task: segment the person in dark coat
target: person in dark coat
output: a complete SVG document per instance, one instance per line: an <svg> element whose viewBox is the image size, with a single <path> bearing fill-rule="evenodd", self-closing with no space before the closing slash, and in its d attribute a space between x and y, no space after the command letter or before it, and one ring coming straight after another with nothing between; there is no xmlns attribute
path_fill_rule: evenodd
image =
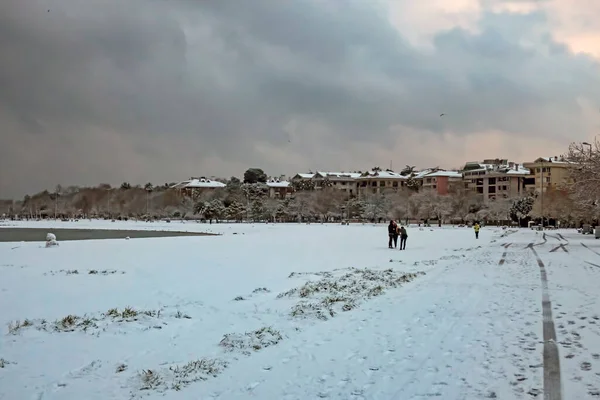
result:
<svg viewBox="0 0 600 400"><path fill-rule="evenodd" d="M397 246L398 234L398 230L397 225L394 220L391 220L389 225L388 226L388 233L389 237L388 246L391 250L391 248L396 248Z"/></svg>
<svg viewBox="0 0 600 400"><path fill-rule="evenodd" d="M403 226L401 226L399 230L400 236L400 250L405 250L406 246L406 243L408 236L406 228Z"/></svg>

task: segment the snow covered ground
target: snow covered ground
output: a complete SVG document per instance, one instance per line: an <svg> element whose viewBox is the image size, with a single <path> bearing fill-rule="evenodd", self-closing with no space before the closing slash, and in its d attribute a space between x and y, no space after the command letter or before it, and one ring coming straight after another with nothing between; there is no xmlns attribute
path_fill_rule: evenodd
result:
<svg viewBox="0 0 600 400"><path fill-rule="evenodd" d="M0 399L128 399L132 398L201 399L415 399L433 397L445 399L520 399L543 398L544 376L541 270L530 242L545 268L558 345L563 399L583 399L600 397L600 288L600 242L572 231L536 232L483 228L477 242L470 228L410 229L407 251L388 250L385 225L311 225L156 223L78 222L18 222L18 226L113 229L162 229L222 232L219 236L61 242L59 247L44 248L42 243L0 243L0 325L6 328L0 337Z"/></svg>

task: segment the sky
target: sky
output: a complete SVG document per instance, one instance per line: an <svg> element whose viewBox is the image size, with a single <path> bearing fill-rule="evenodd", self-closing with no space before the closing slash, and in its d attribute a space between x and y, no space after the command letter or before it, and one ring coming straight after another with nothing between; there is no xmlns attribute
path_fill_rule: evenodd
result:
<svg viewBox="0 0 600 400"><path fill-rule="evenodd" d="M453 168L484 158L506 158L519 162L566 153L570 142L592 140L600 131L600 4L595 0L434 0L419 2L407 0L214 0L2 0L0 8L0 198L17 197L57 186L109 184L182 181L192 176L240 177L248 167L258 167L275 176L312 170L343 171L406 166Z"/></svg>

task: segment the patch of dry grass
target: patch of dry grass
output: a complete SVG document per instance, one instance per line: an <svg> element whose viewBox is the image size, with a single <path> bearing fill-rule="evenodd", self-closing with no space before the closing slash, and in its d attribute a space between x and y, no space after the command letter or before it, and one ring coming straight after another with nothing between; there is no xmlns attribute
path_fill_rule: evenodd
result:
<svg viewBox="0 0 600 400"><path fill-rule="evenodd" d="M94 269L86 271L88 275L104 275L102 276L117 274L125 274L125 271L109 270L92 270ZM48 273L44 273L44 275L80 275L80 271L75 269L71 270L63 270L49 271ZM84 273L86 272L81 272Z"/></svg>
<svg viewBox="0 0 600 400"><path fill-rule="evenodd" d="M53 332L71 332L78 331L87 332L90 330L98 330L102 328L106 329L107 325L114 322L119 323L128 323L141 320L148 318L159 318L162 311L148 310L137 310L131 307L126 307L123 309L113 308L104 313L94 316L85 315L81 316L70 314L51 323L44 319L38 320L32 320L26 319L22 322L18 320L8 324L8 334L18 334L23 328L34 327L39 330ZM190 319L191 317L178 311L173 317Z"/></svg>
<svg viewBox="0 0 600 400"><path fill-rule="evenodd" d="M275 345L284 339L280 332L270 327L264 327L257 330L240 334L239 333L225 334L219 344L222 347L228 351L234 351L238 350L245 354L251 354L250 350L257 351Z"/></svg>
<svg viewBox="0 0 600 400"><path fill-rule="evenodd" d="M159 370L142 370L138 375L140 383L139 390L144 391L152 390L161 393L171 390L179 391L195 382L204 381L212 377L216 377L228 366L227 362L217 359L202 358L197 360L191 361L185 364L171 366L167 369Z"/></svg>
<svg viewBox="0 0 600 400"><path fill-rule="evenodd" d="M340 311L349 311L357 307L360 302L384 294L387 289L399 287L403 284L411 281L417 277L426 273L422 272L410 273L399 272L392 269L381 270L359 269L353 268L339 277L329 272L323 273L311 273L311 275L323 276L320 280L307 282L301 286L279 294L277 298L296 297L302 299L291 308L291 316L296 317L315 317L324 321L334 316ZM290 277L301 275L292 273Z"/></svg>

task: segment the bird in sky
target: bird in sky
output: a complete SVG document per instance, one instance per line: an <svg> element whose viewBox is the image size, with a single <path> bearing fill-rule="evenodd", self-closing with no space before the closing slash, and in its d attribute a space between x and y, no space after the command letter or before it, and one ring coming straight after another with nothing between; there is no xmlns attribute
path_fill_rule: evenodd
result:
<svg viewBox="0 0 600 400"><path fill-rule="evenodd" d="M441 116L439 117L445 116L445 114L443 113L439 115Z"/></svg>

